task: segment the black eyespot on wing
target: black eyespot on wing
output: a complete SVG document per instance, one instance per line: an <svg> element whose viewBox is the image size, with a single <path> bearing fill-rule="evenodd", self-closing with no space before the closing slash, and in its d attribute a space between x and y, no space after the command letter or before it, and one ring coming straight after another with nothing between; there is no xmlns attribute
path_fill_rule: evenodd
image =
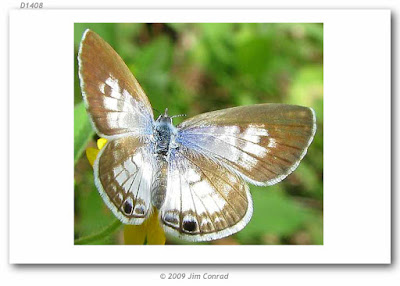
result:
<svg viewBox="0 0 400 286"><path fill-rule="evenodd" d="M185 231L192 232L196 230L197 224L195 221L184 221L183 224L183 228Z"/></svg>
<svg viewBox="0 0 400 286"><path fill-rule="evenodd" d="M126 214L131 214L132 210L132 208L133 208L131 203L127 201L126 200L123 206L123 209Z"/></svg>

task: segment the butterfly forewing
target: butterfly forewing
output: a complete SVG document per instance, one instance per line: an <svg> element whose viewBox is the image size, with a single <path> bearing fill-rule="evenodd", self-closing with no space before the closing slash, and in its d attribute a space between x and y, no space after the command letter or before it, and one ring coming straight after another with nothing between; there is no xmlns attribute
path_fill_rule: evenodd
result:
<svg viewBox="0 0 400 286"><path fill-rule="evenodd" d="M153 155L148 147L148 143L144 142L137 137L129 136L110 141L106 145L100 152L95 162L94 166L95 182L100 193L107 205L122 222L128 224L141 224L149 214L151 210L150 201L150 190L153 174L154 163Z"/></svg>
<svg viewBox="0 0 400 286"><path fill-rule="evenodd" d="M128 68L118 54L102 38L92 31L87 30L84 35L81 43L78 57L79 63L79 73L83 95L92 122L98 134L103 137L110 138L128 134L131 135L150 135L152 131L153 114L151 106L143 90Z"/></svg>
<svg viewBox="0 0 400 286"><path fill-rule="evenodd" d="M312 109L293 105L277 104L261 104L227 109L201 114L185 121L179 125L179 135L177 141L181 144L219 161L251 183L262 185L271 185L280 181L293 171L304 156L313 138L316 129L315 116Z"/></svg>
<svg viewBox="0 0 400 286"><path fill-rule="evenodd" d="M169 160L169 169L167 195L165 202L160 211L160 217L166 231L181 238L192 241L203 241L221 238L241 230L248 222L252 214L252 202L248 187L241 178L223 166L203 155L183 147L171 152Z"/></svg>

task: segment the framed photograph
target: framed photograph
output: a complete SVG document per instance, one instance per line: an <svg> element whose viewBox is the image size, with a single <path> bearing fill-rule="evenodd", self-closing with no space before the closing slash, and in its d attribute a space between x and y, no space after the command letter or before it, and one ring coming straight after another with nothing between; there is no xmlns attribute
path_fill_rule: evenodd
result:
<svg viewBox="0 0 400 286"><path fill-rule="evenodd" d="M155 244L280 245L284 244L323 245L323 23L129 23L99 24L76 23L74 27L75 61L74 133L75 191L75 244Z"/></svg>
<svg viewBox="0 0 400 286"><path fill-rule="evenodd" d="M105 10L13 10L10 14L10 151L10 214L9 259L12 264L276 264L387 264L391 262L390 125L391 59L390 10L361 10L175 9Z"/></svg>

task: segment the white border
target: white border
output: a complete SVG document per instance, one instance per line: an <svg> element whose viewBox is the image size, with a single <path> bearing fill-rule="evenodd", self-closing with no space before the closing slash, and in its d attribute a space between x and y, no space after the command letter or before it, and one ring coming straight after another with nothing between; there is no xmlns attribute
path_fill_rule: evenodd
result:
<svg viewBox="0 0 400 286"><path fill-rule="evenodd" d="M213 10L138 10L12 11L10 15L10 257L10 263L240 263L390 263L390 10ZM73 246L73 115L72 108L73 80L73 22L324 22L324 211L324 246ZM58 141L60 132L65 133L65 141Z"/></svg>

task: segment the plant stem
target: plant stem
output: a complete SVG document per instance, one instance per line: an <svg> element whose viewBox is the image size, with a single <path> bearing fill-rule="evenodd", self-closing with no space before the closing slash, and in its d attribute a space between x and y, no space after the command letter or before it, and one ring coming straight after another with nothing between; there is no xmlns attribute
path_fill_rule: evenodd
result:
<svg viewBox="0 0 400 286"><path fill-rule="evenodd" d="M112 233L119 228L122 224L118 219L108 226L103 230L100 232L96 234L91 235L84 237L79 238L74 241L74 244L77 245L88 244L94 241L96 241L106 237Z"/></svg>

